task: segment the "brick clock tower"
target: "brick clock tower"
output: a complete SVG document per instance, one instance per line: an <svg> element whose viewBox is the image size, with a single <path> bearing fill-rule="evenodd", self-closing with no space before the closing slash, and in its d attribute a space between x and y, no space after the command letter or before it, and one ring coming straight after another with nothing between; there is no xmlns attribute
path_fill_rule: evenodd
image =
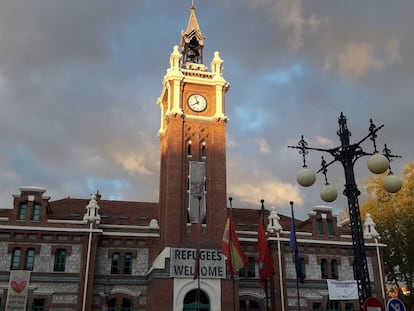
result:
<svg viewBox="0 0 414 311"><path fill-rule="evenodd" d="M214 57L211 63L211 72L203 63L204 36L201 32L195 13L195 9L192 5L187 30L182 32L181 39L181 53L175 45L170 57L170 66L163 80L163 87L158 103L161 109L161 123L159 134L161 147L160 190L160 222L162 246L181 246L186 240L186 235L189 225L188 213L189 201L189 161L200 161L205 162L205 216L204 224L205 234L214 247L219 247L226 218L226 146L225 142L227 118L225 114L225 95L230 85L222 76L222 61L218 52L214 52Z"/></svg>
<svg viewBox="0 0 414 311"><path fill-rule="evenodd" d="M161 157L160 168L160 194L159 198L160 212L159 218L160 226L160 244L158 257L154 261L153 266L164 267L164 278L154 278L149 287L149 299L157 302L157 310L182 310L186 301L191 301L191 294L197 288L197 281L190 276L186 278L172 277L167 265L174 248L194 249L196 244L196 232L200 227L197 221L192 221L191 217L190 172L191 162L201 163L203 167L204 181L203 196L198 202L202 207L203 217L201 235L201 248L219 252L226 218L227 205L226 182L226 126L228 119L225 113L225 96L230 84L222 77L222 60L217 52L215 52L209 70L203 62L203 51L205 38L201 31L196 17L194 4L192 5L186 31L182 31L180 48L175 45L170 56L170 65L163 80L163 88L157 102L161 111L161 123L159 132ZM223 279L214 279L202 278L201 283L201 290L212 304L216 305L215 310L225 310L227 303L223 301L222 296L227 293L230 282Z"/></svg>

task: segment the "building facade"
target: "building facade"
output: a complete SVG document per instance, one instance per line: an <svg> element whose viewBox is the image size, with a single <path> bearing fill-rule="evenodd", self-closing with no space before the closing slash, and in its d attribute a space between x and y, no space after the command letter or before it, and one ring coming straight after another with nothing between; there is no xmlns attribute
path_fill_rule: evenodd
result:
<svg viewBox="0 0 414 311"><path fill-rule="evenodd" d="M327 280L353 280L352 240L349 228L338 222L330 207L314 207L305 221L296 220L297 241L305 282L297 285L293 251L289 246L291 219L274 211L266 211L269 246L272 252L275 275L269 278L265 287L259 285L257 255L257 233L259 214L257 210L233 209L238 236L250 263L232 280L226 272L225 260L220 249L227 213L226 168L226 94L230 86L223 76L220 54L215 52L209 68L204 64L203 53L205 38L200 29L193 5L186 30L182 32L180 46L174 46L170 56L170 65L164 77L161 92L157 102L160 108L160 182L159 203L104 200L98 192L87 199L67 198L52 200L46 194L46 189L38 187L21 187L19 192L13 196L12 208L0 210L0 310L4 310L11 299L11 289L17 293L24 287L27 291L26 310L49 310L54 311L129 310L238 310L242 311L271 310L279 311L298 310L298 302L301 310L355 310L359 308L357 300L329 300ZM386 246L377 242L374 224L367 224L366 248L371 284L375 296L383 298L382 266L379 249ZM200 248L200 278L194 278L194 265L197 257L196 246ZM11 280L14 271L28 271L28 282L18 278Z"/></svg>

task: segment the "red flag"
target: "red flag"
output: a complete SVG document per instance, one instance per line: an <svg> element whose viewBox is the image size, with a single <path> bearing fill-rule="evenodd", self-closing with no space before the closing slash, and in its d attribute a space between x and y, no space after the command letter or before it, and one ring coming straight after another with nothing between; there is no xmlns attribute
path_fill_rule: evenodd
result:
<svg viewBox="0 0 414 311"><path fill-rule="evenodd" d="M229 269L229 271L232 278L235 275L236 271L248 265L248 260L246 256L243 252L240 245L237 234L236 234L234 225L232 215L233 214L229 213L226 223L222 241L222 245L221 250L223 254L227 257L227 262Z"/></svg>
<svg viewBox="0 0 414 311"><path fill-rule="evenodd" d="M262 287L265 282L266 278L271 277L274 275L273 259L267 241L267 239L263 222L262 216L261 214L260 218L258 230L258 249L259 257L258 255L259 269L259 276Z"/></svg>

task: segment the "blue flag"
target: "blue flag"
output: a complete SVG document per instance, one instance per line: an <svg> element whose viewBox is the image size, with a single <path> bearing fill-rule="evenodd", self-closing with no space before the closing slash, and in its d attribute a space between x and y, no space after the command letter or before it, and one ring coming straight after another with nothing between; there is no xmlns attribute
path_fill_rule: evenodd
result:
<svg viewBox="0 0 414 311"><path fill-rule="evenodd" d="M289 245L294 251L294 256L296 275L297 279L299 279L300 283L304 283L304 274L303 276L301 261L299 257L298 247L296 237L295 221L293 209L293 204L291 204L291 208L292 216L291 220L290 237Z"/></svg>

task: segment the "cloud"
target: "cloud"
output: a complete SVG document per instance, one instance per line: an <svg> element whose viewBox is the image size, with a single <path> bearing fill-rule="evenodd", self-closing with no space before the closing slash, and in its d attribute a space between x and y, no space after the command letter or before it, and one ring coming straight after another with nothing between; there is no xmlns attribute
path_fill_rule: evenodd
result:
<svg viewBox="0 0 414 311"><path fill-rule="evenodd" d="M321 136L317 136L311 140L315 142L315 146L326 147L328 148L333 146L334 144L334 143L331 138Z"/></svg>
<svg viewBox="0 0 414 311"><path fill-rule="evenodd" d="M273 206L283 207L287 205L289 201L294 201L299 205L303 205L303 200L299 192L298 187L291 184L275 180L262 180L252 183L250 178L245 177L246 182L238 182L233 179L231 185L229 188L229 193L238 200L246 204L250 208L255 208L263 198L268 206L272 205Z"/></svg>
<svg viewBox="0 0 414 311"><path fill-rule="evenodd" d="M325 69L332 69L342 76L353 81L356 81L370 73L383 69L384 67L393 63L401 59L399 48L399 43L397 40L389 39L383 48L382 54L374 45L367 42L351 42L346 45L343 50L333 55L332 54L328 55L325 65Z"/></svg>
<svg viewBox="0 0 414 311"><path fill-rule="evenodd" d="M290 48L296 50L303 47L305 38L305 33L316 33L322 24L322 20L314 13L309 14L309 18L304 17L302 0L279 0L275 1L265 0L260 0L255 2L258 5L265 7L267 12L270 16L271 19L276 26L288 31L287 42Z"/></svg>
<svg viewBox="0 0 414 311"><path fill-rule="evenodd" d="M365 75L370 71L380 69L383 65L381 61L377 57L375 54L375 50L373 46L365 42L351 42L345 49L345 50L337 55L336 62L337 71L342 75L347 77L353 80L356 80Z"/></svg>
<svg viewBox="0 0 414 311"><path fill-rule="evenodd" d="M271 152L271 149L265 138L260 138L257 140L258 146L259 144L259 149L260 153L266 154L267 153Z"/></svg>

